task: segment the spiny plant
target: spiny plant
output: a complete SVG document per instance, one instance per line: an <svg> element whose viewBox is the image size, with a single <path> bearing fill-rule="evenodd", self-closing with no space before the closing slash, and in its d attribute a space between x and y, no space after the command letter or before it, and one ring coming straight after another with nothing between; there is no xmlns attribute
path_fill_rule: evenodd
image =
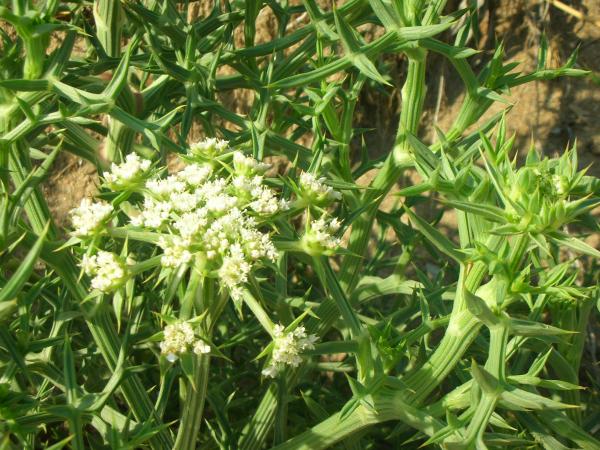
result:
<svg viewBox="0 0 600 450"><path fill-rule="evenodd" d="M468 36L479 28L476 6L452 12L443 0L351 0L325 10L317 1L218 1L205 15L189 14L200 1L144 0L77 2L5 0L0 8L0 154L2 193L0 224L0 408L2 448L192 449L196 448L259 449L385 448L400 442L403 448L598 448L598 385L583 363L588 327L598 299L597 259L600 252L583 241L586 233L599 231L594 215L600 182L580 168L575 147L549 159L531 147L523 160L510 130L510 110L481 119L494 103L504 103L511 88L534 81L589 74L576 67L575 53L561 68L546 67L546 43L542 39L536 70L525 74L505 58L501 44L474 69ZM382 154L369 146L354 120L363 90L390 90L393 81L386 66L389 55L403 55L401 108L394 146ZM59 230L40 187L63 151L94 163L100 177L97 194L74 205L68 230ZM464 84L462 106L452 125L429 144L419 138L432 52L448 60ZM457 236L441 231L438 218L423 218L418 205L433 205L456 216ZM226 106L220 99L239 89L253 94L244 115ZM256 43L257 19L262 13L274 16L273 40ZM418 173L420 182L391 191L409 170ZM374 175L368 185L357 182L368 171ZM384 198L393 199L391 208L379 208ZM368 39L363 26L378 32Z"/></svg>

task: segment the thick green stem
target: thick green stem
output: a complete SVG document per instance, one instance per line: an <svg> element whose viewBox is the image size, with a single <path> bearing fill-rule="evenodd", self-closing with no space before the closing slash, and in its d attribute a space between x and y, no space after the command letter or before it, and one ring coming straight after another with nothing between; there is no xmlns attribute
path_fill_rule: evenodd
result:
<svg viewBox="0 0 600 450"><path fill-rule="evenodd" d="M426 63L425 52L420 59L409 59L407 78L402 89L402 108L400 116L399 126L394 146L383 166L371 184L370 189L365 193L362 203L369 206L365 212L359 216L353 224L348 246L350 254L345 257L340 276L340 283L346 292L352 291L358 280L358 275L367 246L377 210L381 202L400 177L404 169L412 165L412 158L410 154L410 146L407 139L407 134L417 134L425 95L425 71Z"/></svg>
<svg viewBox="0 0 600 450"><path fill-rule="evenodd" d="M123 12L120 2L116 2L112 0L96 0L94 3L93 11L97 37L108 56L113 57L117 57L120 55L123 20Z"/></svg>
<svg viewBox="0 0 600 450"><path fill-rule="evenodd" d="M120 2L112 0L95 0L93 9L97 30L97 36L107 55L114 58L121 57L121 39L124 14ZM120 162L124 156L132 151L135 135L133 131L125 125L109 116L108 121L108 132L104 145L104 155L109 162ZM127 84L118 98L118 103L126 112L135 113L135 101L132 92Z"/></svg>
<svg viewBox="0 0 600 450"><path fill-rule="evenodd" d="M44 66L45 56L45 52L44 37L31 35L23 39L24 40L26 51L23 72L24 79L37 79L42 75Z"/></svg>
<svg viewBox="0 0 600 450"><path fill-rule="evenodd" d="M203 418L204 405L206 399L210 365L210 354L203 354L195 357L194 365L193 382L185 381L185 397L180 424L173 450L195 450ZM201 275L193 269L191 277L182 306L182 313L186 314L188 319L191 315L191 305L199 305L201 310L196 312L200 314L206 311L207 315L204 322L206 335L210 338L213 329L223 309L227 296L219 296L216 292L215 280L206 278L202 279ZM199 292L202 297L198 303L194 301ZM197 291L200 285L201 291Z"/></svg>
<svg viewBox="0 0 600 450"><path fill-rule="evenodd" d="M443 423L425 414L403 401L399 394L386 390L373 396L374 409L360 405L350 414L342 417L340 413L335 414L311 429L309 433L302 434L274 448L274 450L311 450L328 448L340 440L340 436L346 437L375 424L393 420L399 420L416 429L428 435L432 435L443 428Z"/></svg>
<svg viewBox="0 0 600 450"><path fill-rule="evenodd" d="M496 406L500 394L502 389L502 383L505 379L506 354L506 350L508 338L508 327L505 322L501 322L501 324L490 329L490 340L488 358L486 362L485 369L498 380L498 389L494 392L483 392L467 429L466 437L462 442L468 450L484 447L483 439L483 435ZM472 390L476 385L472 385Z"/></svg>
<svg viewBox="0 0 600 450"><path fill-rule="evenodd" d="M202 421L209 376L210 355L198 355L194 364L194 387L188 385L188 389L176 440L172 450L192 450L196 448L196 444Z"/></svg>
<svg viewBox="0 0 600 450"><path fill-rule="evenodd" d="M490 329L490 334L489 355L485 365L486 370L497 378L502 384L506 379L506 354L508 341L509 329L508 324L501 322L501 324Z"/></svg>
<svg viewBox="0 0 600 450"><path fill-rule="evenodd" d="M416 406L426 399L429 395L454 368L477 335L481 326L480 322L467 309L461 285L468 291L475 291L480 284L487 271L487 266L482 263L476 263L467 271L466 266L461 266L459 277L458 286L448 327L441 342L428 360L420 367L406 374L402 379L409 389L406 390L406 401ZM492 245L497 245L499 238L492 238Z"/></svg>

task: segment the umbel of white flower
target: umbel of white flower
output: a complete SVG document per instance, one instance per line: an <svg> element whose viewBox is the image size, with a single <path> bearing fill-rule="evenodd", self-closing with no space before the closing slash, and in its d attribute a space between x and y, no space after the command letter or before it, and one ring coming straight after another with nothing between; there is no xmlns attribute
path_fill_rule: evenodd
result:
<svg viewBox="0 0 600 450"><path fill-rule="evenodd" d="M306 172L301 172L299 180L299 188L300 186L302 196L311 204L320 205L326 205L336 200L340 200L342 198L341 193L328 186L325 184L326 178L324 177L317 178L314 174Z"/></svg>
<svg viewBox="0 0 600 450"><path fill-rule="evenodd" d="M113 291L117 289L125 283L128 277L128 272L127 267L123 260L113 253L104 251L100 251L92 256L84 255L81 265L86 274L93 277L91 281L91 287L105 293Z"/></svg>
<svg viewBox="0 0 600 450"><path fill-rule="evenodd" d="M112 163L110 172L104 172L103 176L107 184L113 187L126 187L141 180L145 172L150 168L151 164L150 160L140 158L137 154L131 153L126 156L124 162L119 165Z"/></svg>
<svg viewBox="0 0 600 450"><path fill-rule="evenodd" d="M184 158L185 165L178 171L165 176L158 173L145 179L136 189L141 195L139 201L130 200L130 207L127 211L132 226L161 235L156 244L162 251L161 265L167 268L177 268L183 265L192 266L206 276L218 277L222 286L227 287L233 297L237 297L253 268L264 259L275 260L277 253L269 235L261 225L270 216L287 207L272 188L267 185L263 175L270 166L236 151L231 153L227 142L211 138L191 146L190 154L221 155L224 159L222 164L203 163L194 158ZM140 166L139 170L143 171L142 163L135 157L120 166L115 166L120 175L104 176L108 181L122 177L125 165ZM109 188L116 190L112 183Z"/></svg>
<svg viewBox="0 0 600 450"><path fill-rule="evenodd" d="M210 353L210 346L201 339L197 338L191 325L186 322L177 322L166 326L163 332L163 339L160 344L161 353L165 355L168 361L173 362L177 360L181 354L187 353L191 350L197 355Z"/></svg>
<svg viewBox="0 0 600 450"><path fill-rule="evenodd" d="M297 367L302 361L302 352L306 350L314 349L314 345L318 338L314 335L308 335L304 327L300 326L292 331L286 332L284 326L277 324L274 328L273 350L269 364L262 370L262 375L274 378L287 366Z"/></svg>
<svg viewBox="0 0 600 450"><path fill-rule="evenodd" d="M233 164L236 174L240 176L246 176L261 175L265 173L269 168L270 170L271 165L266 163L261 162L251 157L246 156L242 153L236 150L233 155Z"/></svg>
<svg viewBox="0 0 600 450"><path fill-rule="evenodd" d="M207 138L203 140L192 144L191 143L189 150L190 155L195 156L205 157L212 158L223 154L229 151L229 144L227 141L216 138Z"/></svg>
<svg viewBox="0 0 600 450"><path fill-rule="evenodd" d="M113 208L109 203L101 201L97 202L92 202L89 198L84 198L81 202L79 206L70 211L72 225L74 229L73 233L75 236L84 237L90 236L101 229L102 229L107 220L113 212Z"/></svg>
<svg viewBox="0 0 600 450"><path fill-rule="evenodd" d="M310 222L301 240L301 245L305 252L314 256L331 254L341 245L341 239L335 235L340 228L341 224L337 218L329 220L323 217Z"/></svg>

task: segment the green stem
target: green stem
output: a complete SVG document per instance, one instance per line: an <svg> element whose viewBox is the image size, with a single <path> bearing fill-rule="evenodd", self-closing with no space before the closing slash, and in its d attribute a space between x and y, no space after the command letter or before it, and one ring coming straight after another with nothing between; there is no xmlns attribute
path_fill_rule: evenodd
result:
<svg viewBox="0 0 600 450"><path fill-rule="evenodd" d="M373 396L373 409L360 405L350 414L342 417L340 413L335 414L311 429L309 433L304 433L284 443L273 448L273 450L312 450L328 448L340 440L341 436L345 437L376 424L392 420L399 420L416 429L428 435L432 435L442 429L443 425L440 421L425 414L403 401L400 394L385 390Z"/></svg>
<svg viewBox="0 0 600 450"><path fill-rule="evenodd" d="M483 447L483 435L496 406L500 394L502 389L502 383L505 379L506 353L508 338L508 327L505 322L501 322L501 324L490 329L490 340L488 358L486 362L485 369L498 380L498 391L491 393L483 393L469 424L464 442L469 450ZM472 385L472 390L475 386L476 385Z"/></svg>
<svg viewBox="0 0 600 450"><path fill-rule="evenodd" d="M195 299L200 293L201 284L203 279L202 275L197 271L192 268L189 282L186 289L185 293L181 301L181 305L179 317L182 321L188 320L192 317Z"/></svg>
<svg viewBox="0 0 600 450"><path fill-rule="evenodd" d="M424 52L420 60L409 58L407 78L402 89L402 96L403 106L400 116L399 126L394 147L381 169L371 184L370 188L364 195L363 204L369 205L366 211L357 218L353 225L348 247L350 254L344 258L339 282L346 292L352 291L358 280L358 275L367 246L377 210L385 196L400 177L404 169L412 165L412 158L410 154L410 146L407 140L407 134L417 134L425 95L425 74L426 60Z"/></svg>
<svg viewBox="0 0 600 450"><path fill-rule="evenodd" d="M287 399L288 395L287 388L287 381L285 376L279 376L276 382L277 386L277 407L274 426L274 444L276 445L282 443L286 440L287 409Z"/></svg>
<svg viewBox="0 0 600 450"><path fill-rule="evenodd" d="M506 356L508 341L509 329L507 324L502 320L501 324L490 329L490 334L489 355L485 365L485 369L499 380L500 384L506 380Z"/></svg>
<svg viewBox="0 0 600 450"><path fill-rule="evenodd" d="M121 43L121 32L123 24L122 17L123 13L120 3L112 0L95 0L93 8L94 19L96 26L96 34L106 53L109 57L117 57L120 55Z"/></svg>
<svg viewBox="0 0 600 450"><path fill-rule="evenodd" d="M123 21L123 11L120 3L113 0L95 0L93 9L94 17L97 27L97 35L99 40L108 56L118 58L121 54L121 41ZM104 151L106 158L109 162L120 162L124 156L132 151L135 134L129 127L109 116L108 121L108 132L104 145ZM118 104L127 112L135 114L135 101L130 88L126 84L118 99Z"/></svg>
<svg viewBox="0 0 600 450"><path fill-rule="evenodd" d="M72 448L75 450L85 450L85 446L83 438L83 430L84 426L80 412L74 411L71 418L68 420L69 426L72 432L73 437Z"/></svg>
<svg viewBox="0 0 600 450"><path fill-rule="evenodd" d="M460 441L465 450L474 450L477 448L486 448L481 445L483 441L482 437L486 427L494 411L498 397L496 394L483 394L477 406L467 429L466 437Z"/></svg>
<svg viewBox="0 0 600 450"><path fill-rule="evenodd" d="M210 364L210 354L203 354L196 357L194 363L193 383L186 382L185 389L185 397L181 420L173 450L195 450L203 418L203 413L207 392ZM201 306L202 310L197 313L207 312L205 327L208 338L212 335L212 331L223 309L224 304L228 297L224 296L219 297L215 291L215 280L204 278L201 285L202 276L197 272L192 270L191 280L185 295L182 310L190 308L195 304ZM194 302L200 284L202 288L200 302Z"/></svg>
<svg viewBox="0 0 600 450"><path fill-rule="evenodd" d="M173 450L192 450L196 448L196 444L202 421L209 375L210 355L200 355L196 357L194 368L194 378L195 390L192 386L188 386L188 391L182 412L182 416Z"/></svg>

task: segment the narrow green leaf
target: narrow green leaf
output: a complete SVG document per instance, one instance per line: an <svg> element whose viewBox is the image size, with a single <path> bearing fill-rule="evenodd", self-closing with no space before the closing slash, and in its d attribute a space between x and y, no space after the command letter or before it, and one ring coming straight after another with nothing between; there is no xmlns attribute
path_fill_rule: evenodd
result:
<svg viewBox="0 0 600 450"><path fill-rule="evenodd" d="M579 407L576 405L569 405L522 389L511 387L500 394L500 405L508 409L518 411L520 411L554 409L577 408Z"/></svg>
<svg viewBox="0 0 600 450"><path fill-rule="evenodd" d="M0 291L0 302L14 299L28 280L33 270L44 244L50 225L48 221L42 233L41 233L23 261L7 283Z"/></svg>
<svg viewBox="0 0 600 450"><path fill-rule="evenodd" d="M424 220L419 217L408 208L405 205L404 208L412 223L436 248L459 263L464 263L466 260L466 255L462 252L454 247L453 243L441 233Z"/></svg>
<svg viewBox="0 0 600 450"><path fill-rule="evenodd" d="M592 247L583 241L574 237L567 235L563 233L556 232L549 235L550 240L551 240L556 244L560 246L564 246L569 248L579 253L585 254L596 258L600 258L600 251Z"/></svg>

